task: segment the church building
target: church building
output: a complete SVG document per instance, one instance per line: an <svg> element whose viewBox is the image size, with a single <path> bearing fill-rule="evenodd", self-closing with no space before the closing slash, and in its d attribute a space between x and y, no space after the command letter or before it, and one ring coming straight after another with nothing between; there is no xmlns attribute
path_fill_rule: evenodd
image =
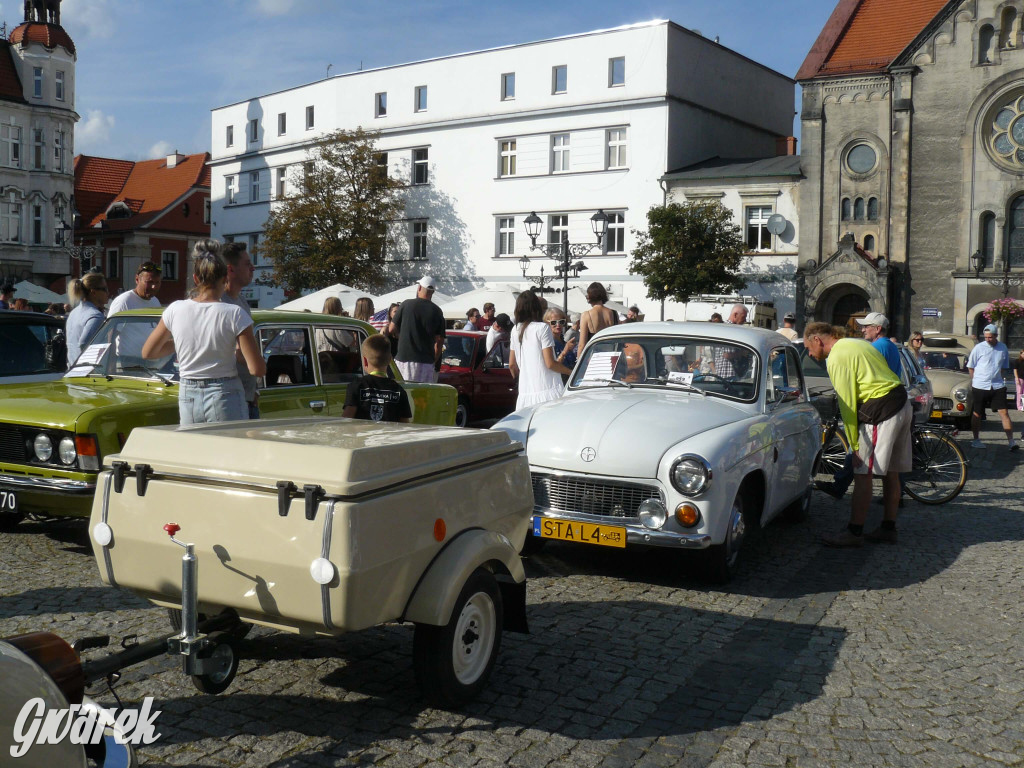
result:
<svg viewBox="0 0 1024 768"><path fill-rule="evenodd" d="M991 300L1005 296L1021 300L1024 269L1024 0L840 0L798 73L802 94L802 128L799 267L797 273L797 308L804 322L814 319L840 324L867 311L881 311L890 317L893 334L902 339L913 329L976 334L986 322L981 313ZM1024 347L1024 323L1018 321L1008 329L1010 347Z"/></svg>

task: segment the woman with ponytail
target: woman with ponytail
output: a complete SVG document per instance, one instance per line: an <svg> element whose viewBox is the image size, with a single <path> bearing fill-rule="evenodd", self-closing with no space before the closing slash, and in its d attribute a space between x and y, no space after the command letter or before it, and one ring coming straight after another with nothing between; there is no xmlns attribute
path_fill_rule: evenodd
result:
<svg viewBox="0 0 1024 768"><path fill-rule="evenodd" d="M193 251L193 274L194 290L191 298L171 303L164 311L162 318L143 346L142 354L145 359L158 359L176 350L179 370L179 416L181 425L247 419L248 411L243 386L238 376L235 361L236 348L240 350L250 372L255 376L265 376L266 366L254 336L251 317L236 305L222 302L227 276L227 265L220 253L220 242L207 238L198 241Z"/></svg>
<svg viewBox="0 0 1024 768"><path fill-rule="evenodd" d="M67 318L65 330L67 345L67 360L69 369L81 352L88 344L104 320L104 310L108 297L108 289L106 279L102 274L91 271L72 281L69 290L69 296L74 306Z"/></svg>

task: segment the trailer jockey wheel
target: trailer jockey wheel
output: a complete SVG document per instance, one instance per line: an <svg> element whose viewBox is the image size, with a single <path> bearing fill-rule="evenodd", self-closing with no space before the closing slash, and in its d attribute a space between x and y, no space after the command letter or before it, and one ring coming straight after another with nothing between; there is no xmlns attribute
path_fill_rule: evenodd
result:
<svg viewBox="0 0 1024 768"><path fill-rule="evenodd" d="M198 653L198 658L204 661L207 665L212 665L204 673L191 676L194 685L200 692L208 694L220 694L229 687L237 672L239 660L238 654L233 644L234 640L229 632L214 632L209 635L210 645Z"/></svg>

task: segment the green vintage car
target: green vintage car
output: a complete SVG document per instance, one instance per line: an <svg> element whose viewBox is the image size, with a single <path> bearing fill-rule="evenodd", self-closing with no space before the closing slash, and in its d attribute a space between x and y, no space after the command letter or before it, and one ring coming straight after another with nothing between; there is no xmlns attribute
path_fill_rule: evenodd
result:
<svg viewBox="0 0 1024 768"><path fill-rule="evenodd" d="M177 365L173 355L153 362L141 359L141 346L159 320L160 310L137 310L110 317L62 380L0 386L0 528L16 525L27 513L88 517L97 476L105 456L119 451L134 427L177 424L178 420ZM262 419L304 416L341 417L348 383L363 375L359 345L366 336L377 332L369 325L348 317L278 311L253 311L254 331L268 365L258 393ZM457 391L448 385L407 383L415 423L454 425ZM402 380L396 367L392 366L393 377Z"/></svg>

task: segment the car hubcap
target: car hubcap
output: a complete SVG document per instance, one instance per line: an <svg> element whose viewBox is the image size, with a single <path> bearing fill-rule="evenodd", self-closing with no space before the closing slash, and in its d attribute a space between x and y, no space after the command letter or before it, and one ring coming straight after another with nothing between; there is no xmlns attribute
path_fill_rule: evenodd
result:
<svg viewBox="0 0 1024 768"><path fill-rule="evenodd" d="M455 628L453 648L453 665L455 676L461 684L470 685L480 678L488 664L495 641L496 625L496 617L495 606L490 596L483 592L478 592L467 601L462 610Z"/></svg>
<svg viewBox="0 0 1024 768"><path fill-rule="evenodd" d="M727 550L727 562L730 568L736 563L745 533L745 523L742 512L738 505L734 505L732 510L726 542Z"/></svg>

